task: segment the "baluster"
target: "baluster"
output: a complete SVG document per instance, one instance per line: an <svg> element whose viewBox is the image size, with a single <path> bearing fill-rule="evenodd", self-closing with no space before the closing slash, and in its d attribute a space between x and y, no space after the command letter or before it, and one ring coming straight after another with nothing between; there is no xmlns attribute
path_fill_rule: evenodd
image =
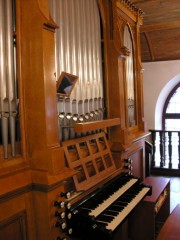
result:
<svg viewBox="0 0 180 240"><path fill-rule="evenodd" d="M162 131L160 131L159 135L160 133L160 167L164 167L164 157L165 153L164 155L165 151L165 141L164 132Z"/></svg>
<svg viewBox="0 0 180 240"><path fill-rule="evenodd" d="M156 143L156 132L154 131L151 132L152 140L152 144L153 148L152 155L152 167L155 167L155 158L156 146L155 141Z"/></svg>
<svg viewBox="0 0 180 240"><path fill-rule="evenodd" d="M178 132L178 158L179 162L178 165L178 169L180 169L180 132Z"/></svg>
<svg viewBox="0 0 180 240"><path fill-rule="evenodd" d="M168 148L169 152L168 150L169 158L169 168L172 168L172 132L168 132L168 139L169 145L168 143Z"/></svg>

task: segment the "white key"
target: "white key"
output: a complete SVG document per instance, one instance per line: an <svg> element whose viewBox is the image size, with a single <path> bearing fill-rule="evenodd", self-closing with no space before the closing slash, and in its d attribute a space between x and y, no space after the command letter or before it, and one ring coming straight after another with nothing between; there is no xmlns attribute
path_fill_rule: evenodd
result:
<svg viewBox="0 0 180 240"><path fill-rule="evenodd" d="M115 218L109 223L108 224L106 227L106 229L111 230L113 231L125 218L131 211L143 198L147 193L149 190L149 188L144 187L135 197Z"/></svg>
<svg viewBox="0 0 180 240"><path fill-rule="evenodd" d="M139 180L135 178L129 181L122 187L113 194L101 204L96 208L89 213L90 216L92 216L96 217L103 211L111 204L116 200L123 194L132 186Z"/></svg>

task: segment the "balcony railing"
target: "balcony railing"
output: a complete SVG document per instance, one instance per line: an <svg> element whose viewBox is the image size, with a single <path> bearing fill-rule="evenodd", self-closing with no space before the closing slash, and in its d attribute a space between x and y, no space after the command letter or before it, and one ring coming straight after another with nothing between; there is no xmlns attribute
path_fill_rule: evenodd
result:
<svg viewBox="0 0 180 240"><path fill-rule="evenodd" d="M175 171L180 173L180 131L173 131L153 130L148 130L151 132L152 140L152 147L151 166L151 170L160 170L164 169L167 172L171 173Z"/></svg>

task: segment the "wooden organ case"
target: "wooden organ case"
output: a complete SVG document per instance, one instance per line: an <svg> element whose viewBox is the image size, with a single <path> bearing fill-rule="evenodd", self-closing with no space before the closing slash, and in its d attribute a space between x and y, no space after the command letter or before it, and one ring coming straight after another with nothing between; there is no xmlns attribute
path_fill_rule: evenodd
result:
<svg viewBox="0 0 180 240"><path fill-rule="evenodd" d="M107 120L82 123L74 126L75 132L82 134L88 131L97 132L91 139L91 135L59 143L58 134L57 103L56 94L55 63L55 51L54 34L58 27L50 15L48 0L17 0L15 1L5 1L15 3L16 28L13 35L16 42L16 60L18 85L20 140L18 144L18 154L8 154L4 157L1 147L0 173L0 239L31 240L54 240L71 239L71 228L67 229L67 223L71 217L65 216L64 209L69 210L70 204L74 204L93 191L99 184L104 186L118 176L127 173L129 180L133 174L143 180L145 176L145 156L145 136L147 135L144 122L143 103L142 69L140 53L139 29L142 22L142 12L128 1L112 0L97 0L102 20L104 55L104 69L106 96L105 100ZM72 146L82 142L85 150L80 152L81 143L77 151L81 160L90 151L89 157L97 152L91 147L96 141L101 154L94 160L97 164L94 171L91 163L87 163L86 170L89 174L94 176L93 171L102 172L93 178L89 177L82 185L83 174L80 175L83 163L79 165L68 159ZM126 81L126 59L133 51L133 79L134 97L133 101L134 115L134 122L130 125L128 109L130 106L127 92L129 87ZM127 27L130 35L132 50L125 46L124 35L125 27ZM126 223L114 239L127 238ZM106 165L101 164L101 158L105 158ZM1 108L1 120L4 113ZM105 128L105 134L99 130ZM73 143L69 148L69 141ZM104 165L106 170L103 175ZM71 195L69 200L69 191Z"/></svg>

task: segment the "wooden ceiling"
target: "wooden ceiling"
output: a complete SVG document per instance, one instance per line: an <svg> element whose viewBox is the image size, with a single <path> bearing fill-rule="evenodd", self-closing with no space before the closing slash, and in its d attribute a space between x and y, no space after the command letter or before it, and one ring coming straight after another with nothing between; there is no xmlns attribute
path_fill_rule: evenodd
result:
<svg viewBox="0 0 180 240"><path fill-rule="evenodd" d="M135 4L138 8L142 9L144 13L143 18L143 24L141 28L141 44L142 58L142 62L162 61L173 60L180 60L180 0L131 0L131 2Z"/></svg>

